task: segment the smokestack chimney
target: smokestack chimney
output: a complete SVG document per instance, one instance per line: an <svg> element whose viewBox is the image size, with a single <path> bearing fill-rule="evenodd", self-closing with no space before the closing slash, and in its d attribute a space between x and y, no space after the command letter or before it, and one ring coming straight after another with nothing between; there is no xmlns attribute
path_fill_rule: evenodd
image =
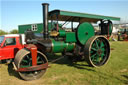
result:
<svg viewBox="0 0 128 85"><path fill-rule="evenodd" d="M48 16L49 4L47 3L42 3L43 11L43 29L44 27L43 31L44 39L48 39L49 38L48 27Z"/></svg>

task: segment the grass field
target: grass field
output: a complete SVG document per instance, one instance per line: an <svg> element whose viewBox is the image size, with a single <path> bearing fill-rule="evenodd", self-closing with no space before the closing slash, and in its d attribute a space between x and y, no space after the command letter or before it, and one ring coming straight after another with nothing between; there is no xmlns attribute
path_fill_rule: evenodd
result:
<svg viewBox="0 0 128 85"><path fill-rule="evenodd" d="M51 68L49 68L44 76L37 80L31 81L26 81L22 80L16 72L12 70L12 65L8 65L2 64L0 66L0 85L128 85L128 42L110 42L112 50L111 51L111 56L108 63L105 65L99 68L95 68L89 67L87 63L85 62L78 62L74 64L70 62L67 58L65 58L55 63L51 64Z"/></svg>

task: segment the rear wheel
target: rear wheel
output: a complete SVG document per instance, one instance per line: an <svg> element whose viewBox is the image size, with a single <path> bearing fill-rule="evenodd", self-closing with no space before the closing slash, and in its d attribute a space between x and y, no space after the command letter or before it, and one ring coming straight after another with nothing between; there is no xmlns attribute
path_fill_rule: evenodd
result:
<svg viewBox="0 0 128 85"><path fill-rule="evenodd" d="M30 51L26 50L27 49L23 49L19 51L16 56L14 62L18 69L21 68L29 67L32 66L32 59ZM46 69L42 69L44 70L33 71L23 72L18 72L22 79L23 78L25 80L34 80L40 78L42 75L43 77L43 75L46 71ZM39 65L44 64L48 62L46 56L42 53L38 51L37 52L37 65Z"/></svg>
<svg viewBox="0 0 128 85"><path fill-rule="evenodd" d="M98 67L103 65L106 64L109 58L110 52L110 46L108 41L105 37L101 36L93 36L95 37L91 37L87 42L85 46L84 53L85 59L87 60L88 64L94 67Z"/></svg>

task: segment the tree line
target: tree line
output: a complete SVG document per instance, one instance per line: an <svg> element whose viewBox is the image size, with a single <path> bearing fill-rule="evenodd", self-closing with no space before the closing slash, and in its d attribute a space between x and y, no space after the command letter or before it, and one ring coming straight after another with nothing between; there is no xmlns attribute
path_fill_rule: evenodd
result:
<svg viewBox="0 0 128 85"><path fill-rule="evenodd" d="M10 32L6 32L6 31L0 29L0 35L11 34L18 34L18 30L16 29L11 30Z"/></svg>

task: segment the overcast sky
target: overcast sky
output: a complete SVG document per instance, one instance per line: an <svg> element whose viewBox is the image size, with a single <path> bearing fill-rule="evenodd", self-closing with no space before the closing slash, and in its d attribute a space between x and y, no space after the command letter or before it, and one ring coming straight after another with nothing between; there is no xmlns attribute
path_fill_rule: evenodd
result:
<svg viewBox="0 0 128 85"><path fill-rule="evenodd" d="M0 29L1 29L8 32L9 31L13 29L18 29L18 25L26 24L37 23L41 23L42 21L42 8L41 3L45 3L48 2L50 4L49 9L50 11L56 9L66 10L69 11L73 11L86 13L97 14L109 16L121 17L121 20L128 23L128 0L1 0L0 5Z"/></svg>

